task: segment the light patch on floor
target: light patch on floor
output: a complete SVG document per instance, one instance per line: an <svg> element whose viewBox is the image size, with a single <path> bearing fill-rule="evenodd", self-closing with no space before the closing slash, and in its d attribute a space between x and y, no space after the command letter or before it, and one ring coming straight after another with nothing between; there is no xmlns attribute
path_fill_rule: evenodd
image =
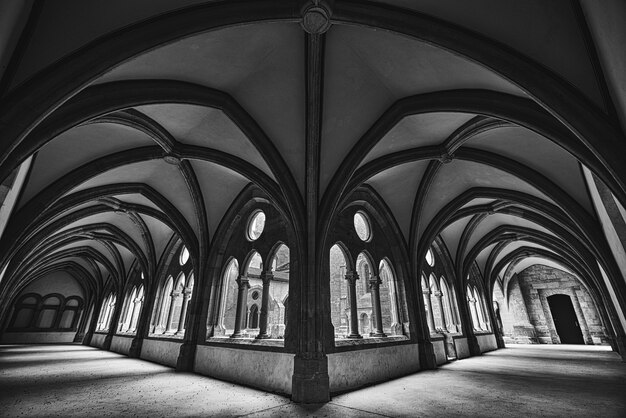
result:
<svg viewBox="0 0 626 418"><path fill-rule="evenodd" d="M342 417L407 416L470 416L475 417L582 416L626 417L626 365L617 354L596 346L519 345L448 364L436 370L420 372L409 376L334 397L331 402L323 405L297 405L284 397L190 373L178 373L167 367L80 345L0 346L0 415L4 417L45 416L243 416L260 417L285 416Z"/></svg>

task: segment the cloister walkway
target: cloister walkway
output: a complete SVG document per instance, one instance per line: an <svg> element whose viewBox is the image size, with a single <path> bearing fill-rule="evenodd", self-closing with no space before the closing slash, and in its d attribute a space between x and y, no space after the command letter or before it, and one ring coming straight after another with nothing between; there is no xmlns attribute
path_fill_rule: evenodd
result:
<svg viewBox="0 0 626 418"><path fill-rule="evenodd" d="M366 417L373 416L491 416L626 417L626 363L605 347L585 346L513 346L477 357L456 361L433 371L427 371L337 396L329 404L308 406L297 405L284 397L190 373L176 373L171 368L80 345L0 345L0 417L20 416L291 416Z"/></svg>

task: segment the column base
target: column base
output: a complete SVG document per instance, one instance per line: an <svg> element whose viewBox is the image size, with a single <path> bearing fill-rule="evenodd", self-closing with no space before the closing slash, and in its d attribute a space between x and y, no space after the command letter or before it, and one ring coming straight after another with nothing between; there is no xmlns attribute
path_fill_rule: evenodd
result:
<svg viewBox="0 0 626 418"><path fill-rule="evenodd" d="M136 337L132 340L128 356L132 358L138 358L140 357L143 340L144 339L140 337Z"/></svg>
<svg viewBox="0 0 626 418"><path fill-rule="evenodd" d="M113 336L112 334L107 334L107 336L106 336L102 346L101 348L104 350L110 350L110 348Z"/></svg>
<svg viewBox="0 0 626 418"><path fill-rule="evenodd" d="M85 334L81 333L77 333L74 338L73 341L75 343L80 343L84 340Z"/></svg>
<svg viewBox="0 0 626 418"><path fill-rule="evenodd" d="M195 361L196 345L190 342L184 342L180 347L179 355L177 360L176 371L186 372L193 371L194 363Z"/></svg>
<svg viewBox="0 0 626 418"><path fill-rule="evenodd" d="M239 334L234 334L230 335L229 339L230 338L247 338L248 336L242 333L237 333Z"/></svg>
<svg viewBox="0 0 626 418"><path fill-rule="evenodd" d="M419 354L420 368L424 370L428 369L428 370L437 368L436 359L433 346L430 341L419 341L418 344L419 350Z"/></svg>
<svg viewBox="0 0 626 418"><path fill-rule="evenodd" d="M387 336L386 334L381 332L382 333L369 333L370 338L371 337L375 337L382 338Z"/></svg>
<svg viewBox="0 0 626 418"><path fill-rule="evenodd" d="M470 352L470 356L478 356L482 355L478 341L475 335L470 335L468 336L467 337L468 347Z"/></svg>
<svg viewBox="0 0 626 418"><path fill-rule="evenodd" d="M270 339L271 337L272 336L266 333L264 334L260 334L255 337L255 339Z"/></svg>
<svg viewBox="0 0 626 418"><path fill-rule="evenodd" d="M292 379L292 401L299 403L325 403L330 401L328 366L327 355L320 354L319 356L313 358L300 355L294 356L294 373Z"/></svg>
<svg viewBox="0 0 626 418"><path fill-rule="evenodd" d="M346 337L346 338L351 339L361 339L364 337L359 334L351 334L347 336Z"/></svg>
<svg viewBox="0 0 626 418"><path fill-rule="evenodd" d="M85 334L85 336L82 341L82 344L85 345L89 346L91 344L92 336L93 338L93 333L91 332L89 332Z"/></svg>

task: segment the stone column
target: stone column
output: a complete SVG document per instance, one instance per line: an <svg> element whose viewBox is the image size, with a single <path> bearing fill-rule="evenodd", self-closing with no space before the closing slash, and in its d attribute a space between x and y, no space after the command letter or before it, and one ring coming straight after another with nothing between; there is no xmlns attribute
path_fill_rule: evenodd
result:
<svg viewBox="0 0 626 418"><path fill-rule="evenodd" d="M259 329L260 327L259 333L256 338L259 339L266 339L271 337L271 335L267 333L268 321L269 302L270 294L269 295L271 279L273 279L273 275L271 270L267 270L262 272L260 276L263 284L262 298L261 307Z"/></svg>
<svg viewBox="0 0 626 418"><path fill-rule="evenodd" d="M384 337L386 336L383 329L382 318L382 312L380 298L380 287L381 281L379 276L372 275L369 280L369 285L372 303L372 307L374 314L375 318L374 325L374 332L370 332L370 336L375 337Z"/></svg>
<svg viewBox="0 0 626 418"><path fill-rule="evenodd" d="M137 328L137 324L135 323L139 320L137 318L140 312L140 308L139 307L142 301L141 299L137 298L133 301L133 310L130 318L129 331L134 332L135 332Z"/></svg>
<svg viewBox="0 0 626 418"><path fill-rule="evenodd" d="M180 295L181 293L176 291L172 291L171 296L170 304L166 321L165 326L165 332L167 332L171 330L171 326L172 318L175 306L175 303L177 299Z"/></svg>
<svg viewBox="0 0 626 418"><path fill-rule="evenodd" d="M246 318L247 308L247 300L248 290L250 286L249 283L249 278L245 276L239 275L236 280L238 285L238 291L237 306L234 331L230 338L243 338L244 336L242 333L243 324Z"/></svg>
<svg viewBox="0 0 626 418"><path fill-rule="evenodd" d="M176 334L183 332L185 328L185 322L187 313L188 303L191 296L191 290L186 288L182 294L183 298L179 320L177 329Z"/></svg>
<svg viewBox="0 0 626 418"><path fill-rule="evenodd" d="M476 305L477 301L474 299L468 299L470 311L472 318L472 327L476 330L480 330L480 322Z"/></svg>
<svg viewBox="0 0 626 418"><path fill-rule="evenodd" d="M425 297L426 295L426 300L428 312L427 320L428 320L429 329L431 333L435 332L435 324L432 304L431 297L431 293L430 289L423 289L423 293Z"/></svg>
<svg viewBox="0 0 626 418"><path fill-rule="evenodd" d="M359 278L358 273L351 271L345 274L345 278L348 282L348 289L350 308L350 333L347 338L359 339L363 337L359 334L358 321L358 313L356 287L356 282Z"/></svg>
<svg viewBox="0 0 626 418"><path fill-rule="evenodd" d="M445 308L443 302L443 294L441 291L437 291L436 290L435 295L437 297L440 310L441 319L443 331L448 332L447 321L445 312Z"/></svg>

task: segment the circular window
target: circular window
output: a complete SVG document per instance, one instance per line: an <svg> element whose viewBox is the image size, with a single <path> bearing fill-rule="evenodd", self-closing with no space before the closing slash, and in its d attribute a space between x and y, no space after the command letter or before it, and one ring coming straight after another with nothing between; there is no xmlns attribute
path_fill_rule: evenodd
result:
<svg viewBox="0 0 626 418"><path fill-rule="evenodd" d="M247 230L248 238L253 241L259 238L262 233L264 229L265 223L266 218L264 212L259 210L252 214L249 221Z"/></svg>
<svg viewBox="0 0 626 418"><path fill-rule="evenodd" d="M184 246L180 254L179 262L181 266L186 264L186 263L188 260L190 255L188 249L185 247Z"/></svg>
<svg viewBox="0 0 626 418"><path fill-rule="evenodd" d="M368 218L364 213L359 211L355 213L354 218L354 224L355 230L359 238L363 241L368 241L371 237L371 230Z"/></svg>
<svg viewBox="0 0 626 418"><path fill-rule="evenodd" d="M429 266L433 267L435 263L434 257L431 249L429 249L425 257L426 261L427 262Z"/></svg>
<svg viewBox="0 0 626 418"><path fill-rule="evenodd" d="M255 292L257 291L253 292L252 297L253 300L257 300L259 297L259 292Z"/></svg>

